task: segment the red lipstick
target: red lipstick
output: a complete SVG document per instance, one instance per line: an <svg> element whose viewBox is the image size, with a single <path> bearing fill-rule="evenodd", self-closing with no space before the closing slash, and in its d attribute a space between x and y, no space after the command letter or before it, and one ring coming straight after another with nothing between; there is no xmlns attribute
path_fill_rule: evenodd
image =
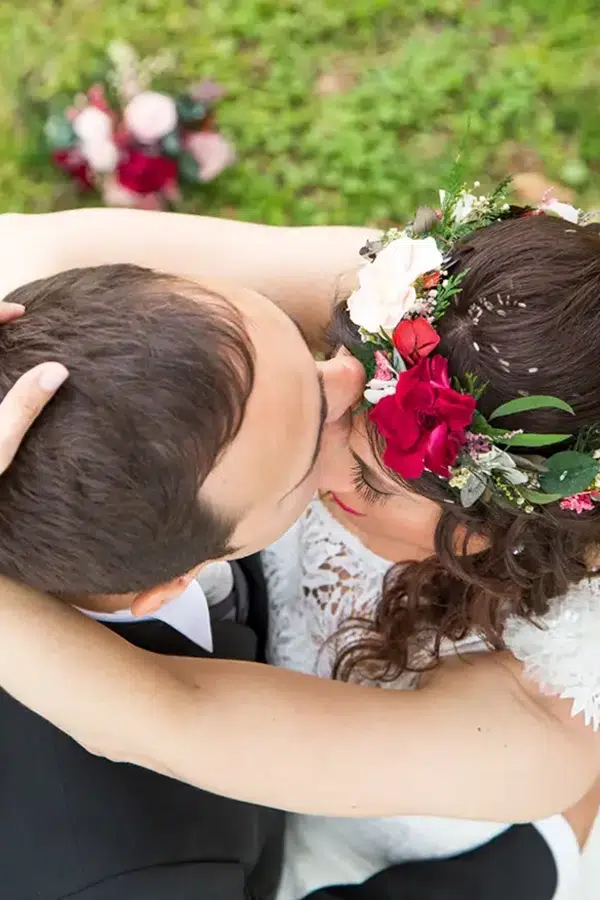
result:
<svg viewBox="0 0 600 900"><path fill-rule="evenodd" d="M330 492L330 495L336 504L344 511L349 514L356 516L363 516L363 514L357 511L343 502L338 497L334 492Z"/></svg>

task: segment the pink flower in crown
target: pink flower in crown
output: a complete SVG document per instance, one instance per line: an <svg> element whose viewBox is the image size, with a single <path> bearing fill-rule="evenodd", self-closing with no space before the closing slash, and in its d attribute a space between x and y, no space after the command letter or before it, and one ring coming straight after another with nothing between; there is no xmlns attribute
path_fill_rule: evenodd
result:
<svg viewBox="0 0 600 900"><path fill-rule="evenodd" d="M382 398L395 394L397 384L398 376L384 352L377 350L374 354L374 358L376 366L375 372L372 379L367 384L364 393L364 399L375 406Z"/></svg>
<svg viewBox="0 0 600 900"><path fill-rule="evenodd" d="M600 492L596 491L586 491L571 496L562 500L559 505L561 509L573 511L578 514L595 509L593 501L600 501Z"/></svg>
<svg viewBox="0 0 600 900"><path fill-rule="evenodd" d="M387 357L382 351L378 350L374 352L374 357L376 364L376 370L374 376L375 379L386 381L390 381L394 379L395 373Z"/></svg>
<svg viewBox="0 0 600 900"><path fill-rule="evenodd" d="M475 434L471 432L467 432L466 436L467 448L470 455L475 456L482 454L489 453L492 449L492 444L487 436L480 434Z"/></svg>

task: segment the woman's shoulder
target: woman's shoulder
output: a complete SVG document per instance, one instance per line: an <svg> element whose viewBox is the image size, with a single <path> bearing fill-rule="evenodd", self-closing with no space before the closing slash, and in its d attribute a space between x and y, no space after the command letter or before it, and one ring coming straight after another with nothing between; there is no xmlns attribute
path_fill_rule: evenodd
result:
<svg viewBox="0 0 600 900"><path fill-rule="evenodd" d="M573 586L565 596L553 599L547 614L531 622L512 616L507 622L504 633L505 644L515 657L523 663L527 675L538 683L545 693L554 694L573 701L572 715L584 714L585 722L596 730L600 729L600 578L590 577Z"/></svg>

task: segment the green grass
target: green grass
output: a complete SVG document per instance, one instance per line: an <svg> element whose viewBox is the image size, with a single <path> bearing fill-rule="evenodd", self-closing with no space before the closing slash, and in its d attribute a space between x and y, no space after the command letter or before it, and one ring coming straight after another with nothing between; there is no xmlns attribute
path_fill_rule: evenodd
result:
<svg viewBox="0 0 600 900"><path fill-rule="evenodd" d="M265 0L31 0L20 5L0 0L0 143L0 204L3 210L41 211L78 205L78 196L33 148L31 114L18 98L25 88L34 99L46 100L59 92L87 87L98 55L114 37L129 40L145 55L167 46L177 52L182 81L209 76L221 81L229 91L219 113L222 126L238 147L239 164L207 188L186 194L185 210L276 223L367 223L405 220L418 203L428 202L467 131L468 174L486 184L504 174L507 168L534 167L574 188L582 205L600 205L600 0ZM350 74L342 92L321 95L314 89L320 75L342 71Z"/></svg>

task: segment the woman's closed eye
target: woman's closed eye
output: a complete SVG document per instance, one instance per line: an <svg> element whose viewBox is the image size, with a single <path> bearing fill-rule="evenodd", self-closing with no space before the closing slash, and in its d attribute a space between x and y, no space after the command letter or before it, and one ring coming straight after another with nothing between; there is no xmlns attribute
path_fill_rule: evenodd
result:
<svg viewBox="0 0 600 900"><path fill-rule="evenodd" d="M388 491L384 491L375 487L368 479L365 464L357 457L355 457L355 463L351 471L353 487L359 497L367 504L385 504L395 493Z"/></svg>

